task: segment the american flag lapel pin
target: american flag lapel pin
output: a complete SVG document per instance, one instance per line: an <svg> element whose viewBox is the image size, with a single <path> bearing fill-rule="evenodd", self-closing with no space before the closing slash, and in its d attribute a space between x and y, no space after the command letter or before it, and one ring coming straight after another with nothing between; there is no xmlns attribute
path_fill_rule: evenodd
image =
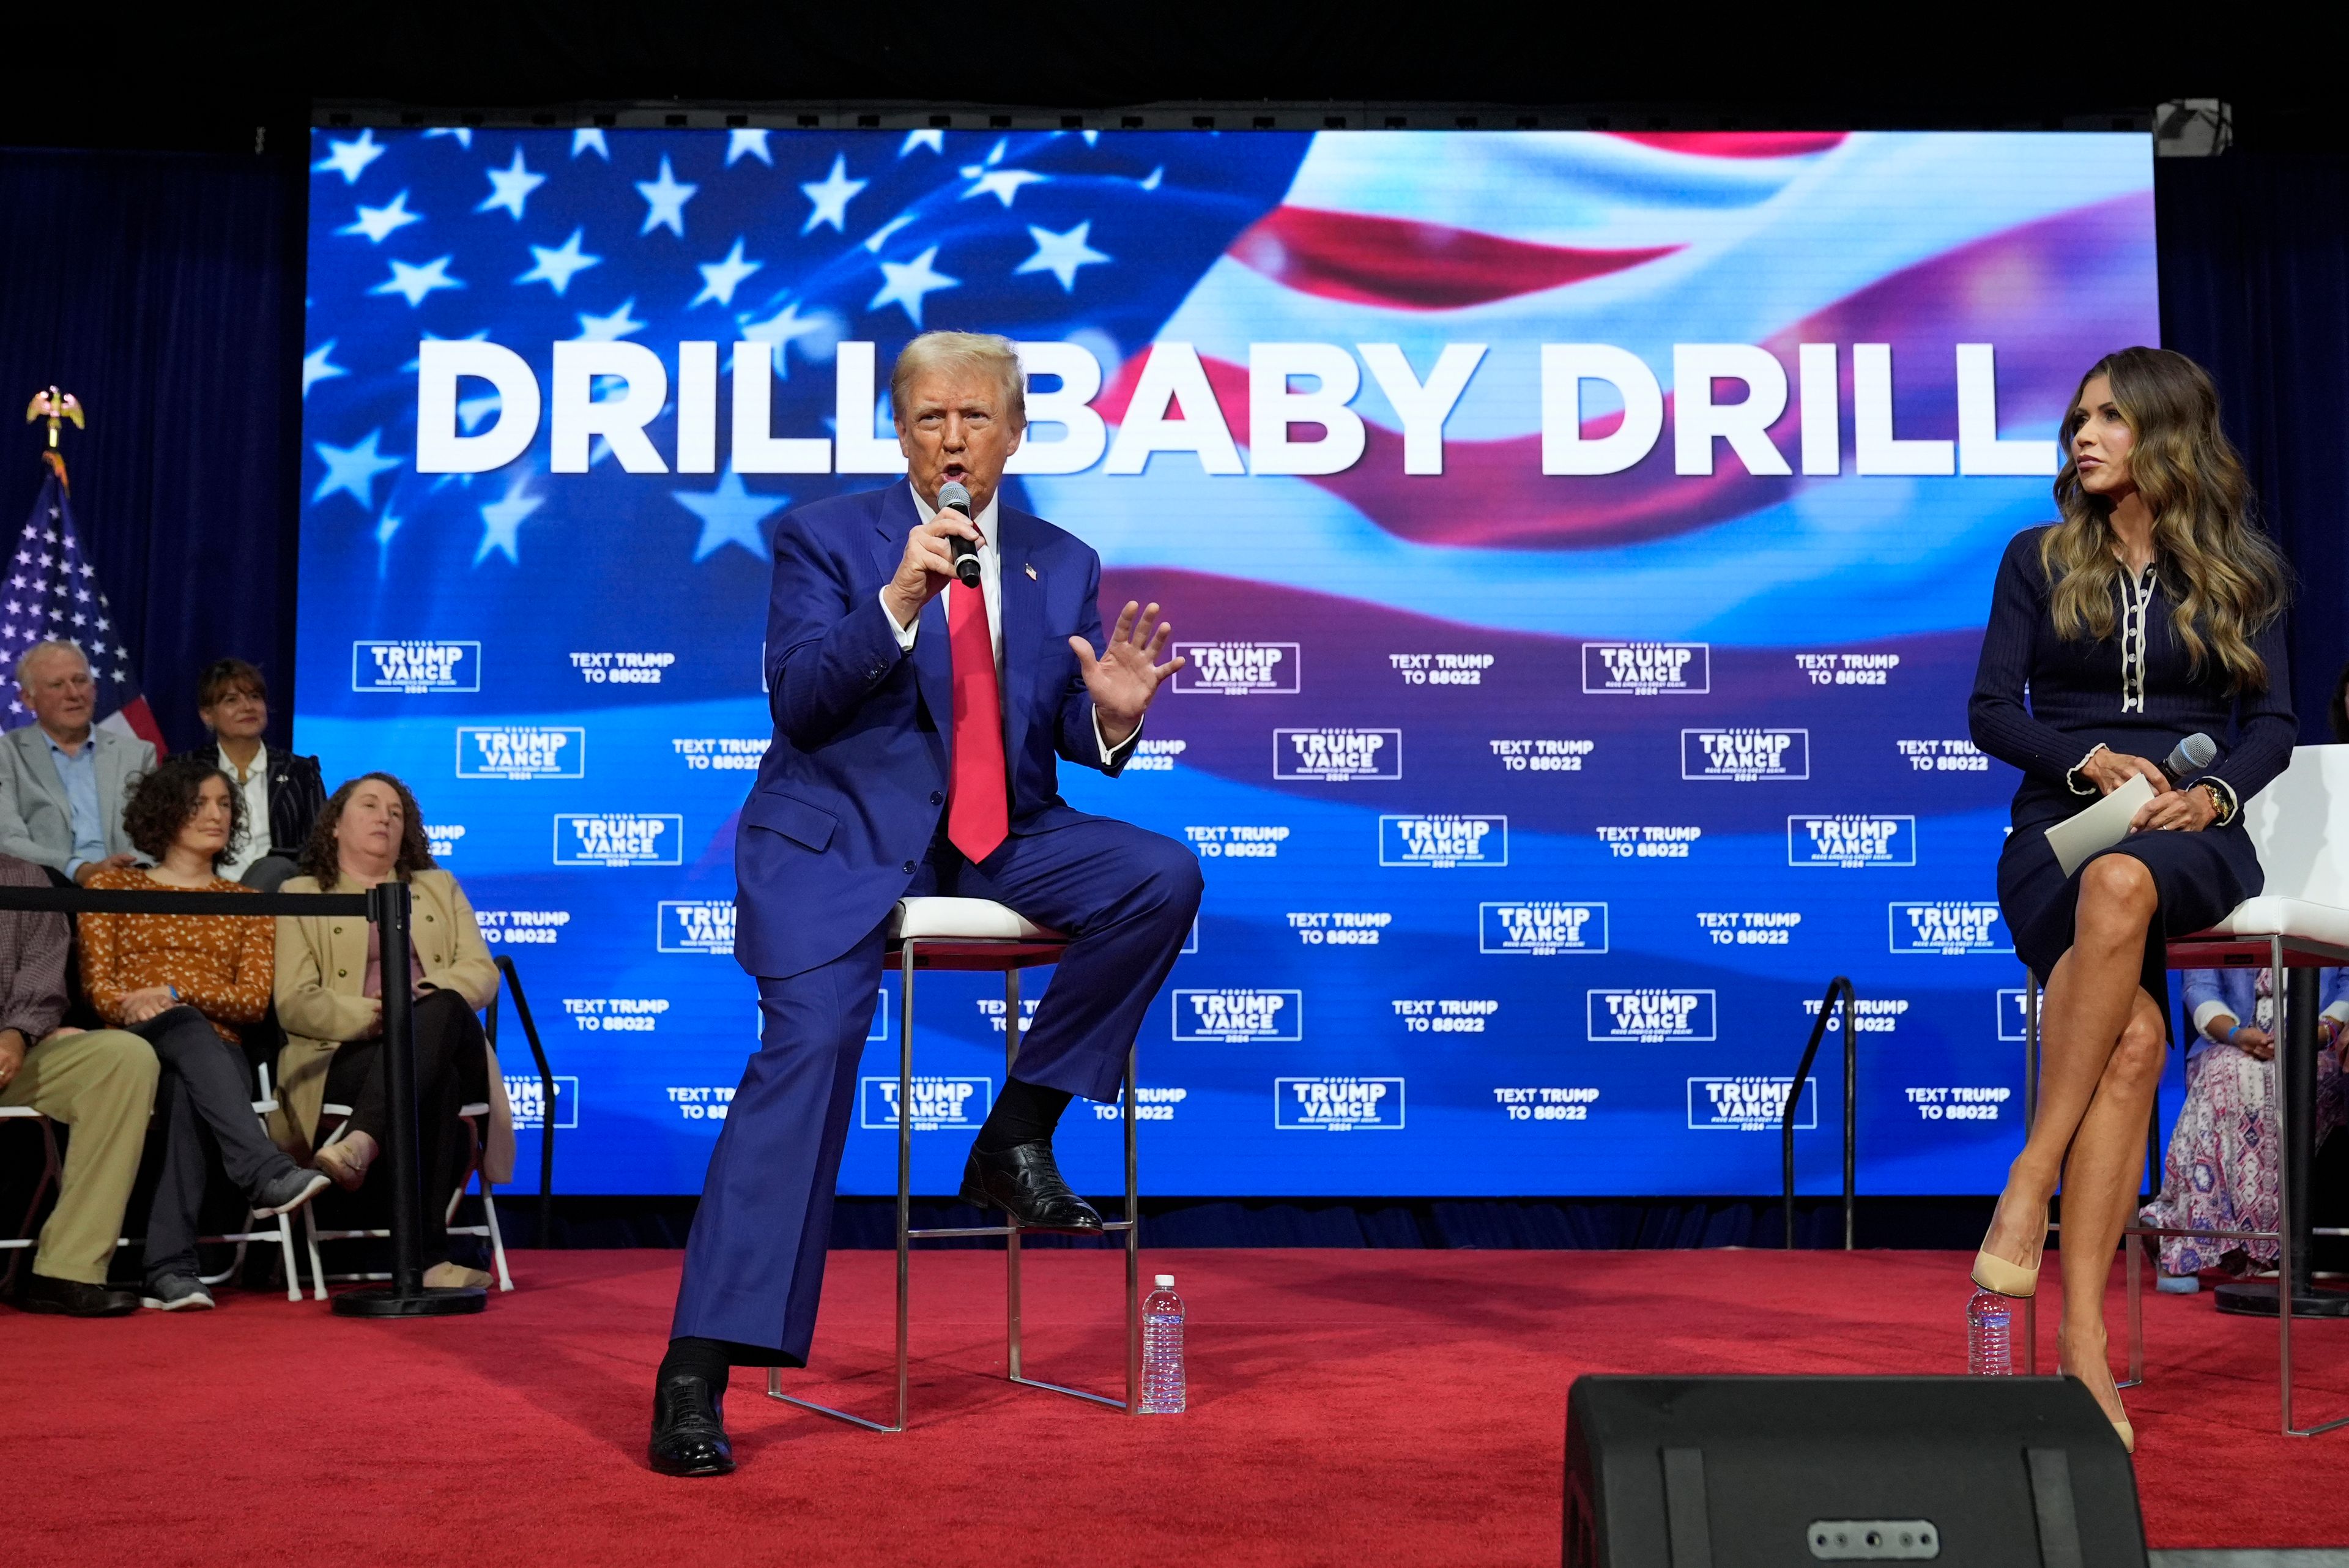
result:
<svg viewBox="0 0 2349 1568"><path fill-rule="evenodd" d="M1023 564L1023 568L1028 577L1031 580L1039 580L1037 572L1032 564Z"/></svg>

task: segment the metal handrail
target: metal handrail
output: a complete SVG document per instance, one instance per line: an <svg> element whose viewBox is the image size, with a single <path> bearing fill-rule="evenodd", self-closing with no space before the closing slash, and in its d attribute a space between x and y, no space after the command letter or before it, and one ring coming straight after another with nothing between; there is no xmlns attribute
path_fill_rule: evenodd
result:
<svg viewBox="0 0 2349 1568"><path fill-rule="evenodd" d="M1781 1138L1785 1246L1787 1251L1795 1248L1795 1130L1803 1088L1839 997L1842 1008L1842 1029L1845 1038L1843 1179L1844 1250L1855 1248L1857 1094L1857 996L1850 979L1838 975L1831 981L1823 995L1810 1039L1791 1081L1782 1117Z"/></svg>
<svg viewBox="0 0 2349 1568"><path fill-rule="evenodd" d="M514 1000L515 1008L533 1054L540 1081L542 1095L540 1189L538 1199L538 1246L553 1248L552 1199L556 1109L554 1083L513 958L501 953L494 961ZM493 1052L498 1039L498 998L493 995L487 1012L487 1039Z"/></svg>

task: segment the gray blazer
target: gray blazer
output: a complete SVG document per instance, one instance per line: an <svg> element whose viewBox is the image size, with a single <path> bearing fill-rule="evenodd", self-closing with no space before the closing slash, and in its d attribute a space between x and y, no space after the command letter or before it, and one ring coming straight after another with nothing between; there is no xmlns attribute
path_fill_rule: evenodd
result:
<svg viewBox="0 0 2349 1568"><path fill-rule="evenodd" d="M26 724L0 737L0 852L62 872L73 856L74 834L67 793L38 724ZM122 829L123 810L133 778L155 766L156 752L151 742L104 728L93 727L98 804L105 825L107 854L138 854Z"/></svg>

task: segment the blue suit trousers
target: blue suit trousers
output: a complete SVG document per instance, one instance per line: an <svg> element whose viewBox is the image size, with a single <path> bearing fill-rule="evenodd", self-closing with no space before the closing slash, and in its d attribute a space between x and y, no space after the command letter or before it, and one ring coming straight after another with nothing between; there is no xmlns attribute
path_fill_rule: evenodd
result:
<svg viewBox="0 0 2349 1568"><path fill-rule="evenodd" d="M884 971L885 935L878 927L839 958L792 976L759 978L761 1047L750 1060L716 1145L690 1236L671 1334L731 1341L740 1360L750 1351L772 1351L771 1365L803 1366L812 1338L840 1161L856 1103L858 1070ZM1087 816L1041 833L1011 836L978 865L968 864L940 839L907 892L992 898L1072 937L1022 1042L1015 1074L1024 1081L1102 1101L1116 1097L1126 1053L1190 932L1203 886L1196 857L1173 839L1112 819Z"/></svg>

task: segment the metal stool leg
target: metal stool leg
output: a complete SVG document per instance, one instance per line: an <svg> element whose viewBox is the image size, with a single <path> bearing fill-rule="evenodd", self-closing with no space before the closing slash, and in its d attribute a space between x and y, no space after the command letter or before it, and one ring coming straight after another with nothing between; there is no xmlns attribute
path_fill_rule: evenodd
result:
<svg viewBox="0 0 2349 1568"><path fill-rule="evenodd" d="M2040 990L2035 972L2026 968L2025 1007L2026 1011L2024 1106L2026 1138L2035 1122L2040 1065ZM2025 1299L2023 1313L2026 1374L2038 1375L2038 1340L2036 1329L2036 1295Z"/></svg>
<svg viewBox="0 0 2349 1568"><path fill-rule="evenodd" d="M1022 1254L1019 1227L1013 1225L1005 1239L1006 1254L1007 1365L1009 1380L1024 1382L1022 1354ZM1006 1088L1016 1064L1022 1032L1019 973L1016 967L1005 971L1006 1040Z"/></svg>
<svg viewBox="0 0 2349 1568"><path fill-rule="evenodd" d="M781 1368L770 1368L766 1394L771 1398L877 1433L900 1433L905 1429L908 1406L908 1334L911 1229L910 1213L914 976L916 944L909 940L901 946L900 1065L897 1113L899 1138L896 1236L895 1423L885 1424L782 1392Z"/></svg>
<svg viewBox="0 0 2349 1568"><path fill-rule="evenodd" d="M1124 1075L1123 1129L1125 1182L1126 1391L1125 1410L1130 1415L1141 1414L1141 1314L1136 1124L1136 1047L1130 1044Z"/></svg>

